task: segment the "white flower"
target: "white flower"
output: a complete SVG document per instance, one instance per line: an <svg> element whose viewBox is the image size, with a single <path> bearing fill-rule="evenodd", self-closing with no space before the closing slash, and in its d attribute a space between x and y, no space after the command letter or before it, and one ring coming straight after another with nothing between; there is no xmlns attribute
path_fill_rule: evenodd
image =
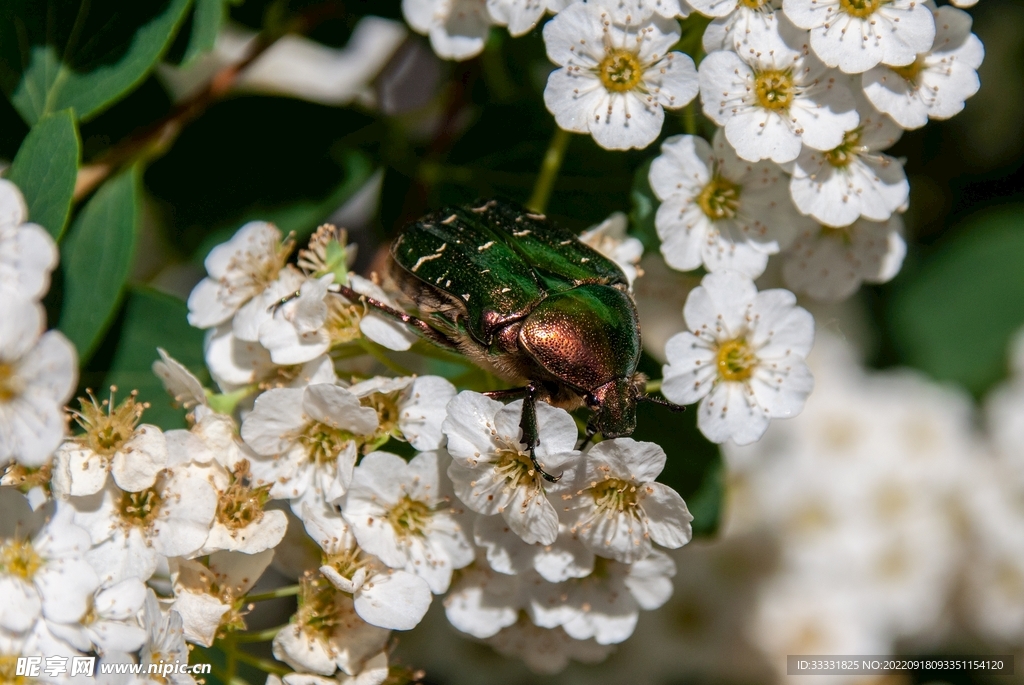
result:
<svg viewBox="0 0 1024 685"><path fill-rule="evenodd" d="M572 578L586 577L594 570L594 555L564 523L559 525L559 535L553 543L546 545L526 543L516 535L500 516L478 516L474 525L474 542L485 549L487 562L492 569L502 574L513 575L523 574L532 569L548 582L557 583Z"/></svg>
<svg viewBox="0 0 1024 685"><path fill-rule="evenodd" d="M170 610L164 613L153 591L149 589L142 614L144 627L147 633L147 639L140 652L140 662L143 666L142 673L147 673L149 664L174 663L189 663L189 650L184 638L182 619L178 611ZM166 676L142 679L143 682L166 683L173 685L195 685L195 681L190 674L171 673Z"/></svg>
<svg viewBox="0 0 1024 685"><path fill-rule="evenodd" d="M880 63L895 66L907 65L913 62L918 53L924 52L931 46L936 28L928 3L918 0L783 0L783 9L788 19L800 28L810 30L810 45L819 58L830 67L837 67L847 73L863 73Z"/></svg>
<svg viewBox="0 0 1024 685"><path fill-rule="evenodd" d="M701 63L699 73L703 111L714 123L725 128L725 136L740 158L752 161L767 159L780 163L792 161L799 155L801 143L819 150L830 150L842 142L844 132L855 127L859 120L852 95L843 81L835 78L819 60L809 53L805 44L806 36L783 20L771 22L770 30L752 32L742 53L722 50L711 53Z"/></svg>
<svg viewBox="0 0 1024 685"><path fill-rule="evenodd" d="M200 328L209 328L228 321L240 308L263 291L279 277L293 246L292 240L282 241L280 231L270 223L254 221L243 225L229 241L214 248L207 256L204 263L209 275L194 288L188 300L190 325Z"/></svg>
<svg viewBox="0 0 1024 685"><path fill-rule="evenodd" d="M89 533L73 523L74 511L66 507L58 507L52 519L40 527L39 517L32 517L24 498L15 491L5 488L0 491L0 595L0 628L16 633L28 632L40 616L59 623L73 623L81 619L89 607L89 600L99 585L99 579L84 557L90 546Z"/></svg>
<svg viewBox="0 0 1024 685"><path fill-rule="evenodd" d="M367 552L376 556L388 567L408 571L426 580L432 592L440 594L446 591L451 581L452 571L472 562L474 554L470 541L449 507L449 499L443 489L443 470L448 457L441 452L423 452L407 462L398 456L384 452L374 452L364 457L354 473L351 484L341 509L360 547Z"/></svg>
<svg viewBox="0 0 1024 685"><path fill-rule="evenodd" d="M573 474L563 475L563 483L547 483L535 468L521 439L520 424L523 402L519 400L506 405L474 392L464 391L448 404L448 417L442 425L448 440L448 450L454 460L448 470L457 496L473 511L489 515L500 514L514 532L528 543L552 544L558 535L558 518L554 506L548 501L546 493L563 490ZM538 401L536 411L539 442L534 453L544 471L553 474L571 470L581 455L575 448L579 432L572 417L566 411Z"/></svg>
<svg viewBox="0 0 1024 685"><path fill-rule="evenodd" d="M206 392L203 386L189 369L169 355L163 348L156 348L162 359L153 362L152 367L153 373L161 380L165 389L171 396L177 404L187 409L199 405L207 404Z"/></svg>
<svg viewBox="0 0 1024 685"><path fill-rule="evenodd" d="M690 541L692 534L690 523L693 518L679 494L671 488L654 480L665 466L666 456L663 450L654 443L634 441L628 437L602 441L587 452L576 484L579 489L571 498L566 497L563 520L584 545L594 553L628 563L643 559L651 553L652 541L669 548L678 548Z"/></svg>
<svg viewBox="0 0 1024 685"><path fill-rule="evenodd" d="M504 656L522 659L529 669L539 674L554 674L563 670L571 660L586 664L596 664L604 660L613 649L609 646L601 645L593 640L581 640L570 638L563 629L547 629L536 626L523 616L518 621L487 640L494 649Z"/></svg>
<svg viewBox="0 0 1024 685"><path fill-rule="evenodd" d="M230 470L212 466L210 480L216 489L218 498L216 512L208 537L199 553L207 554L221 550L235 551L247 554L256 554L276 547L284 537L287 527L287 517L283 511L264 508L269 499L270 484L258 486L252 482L249 459L241 458Z"/></svg>
<svg viewBox="0 0 1024 685"><path fill-rule="evenodd" d="M158 474L167 464L167 447L164 435L158 426L146 424L137 425L147 405L136 402L136 392L115 406L113 387L110 397L100 402L91 394L89 400L81 399L80 411L73 412L78 423L85 432L65 442L55 455L53 485L54 493L61 497L91 495L98 492L105 486L108 471L121 490L136 492L152 487Z"/></svg>
<svg viewBox="0 0 1024 685"><path fill-rule="evenodd" d="M798 415L813 387L813 378L804 360L813 343L814 321L807 311L797 306L794 294L779 288L758 293L755 285L745 276L730 271L706 275L701 285L689 293L683 315L691 332L679 333L668 341L665 352L669 362L663 369L663 394L677 404L689 404L699 400L698 427L712 441L718 443L731 439L742 445L758 440L767 428L771 418L783 418Z"/></svg>
<svg viewBox="0 0 1024 685"><path fill-rule="evenodd" d="M678 22L658 15L630 17L616 16L612 9L595 2L578 2L569 6L544 26L543 34L549 59L561 67L550 74L544 93L545 104L562 129L582 133L590 133L599 145L608 149L644 148L658 137L664 120L664 108L683 108L699 91L692 58L682 53L669 50L680 37Z"/></svg>
<svg viewBox="0 0 1024 685"><path fill-rule="evenodd" d="M231 322L207 329L204 344L204 360L212 378L224 393L232 392L251 384L274 372L277 367L273 363L267 350L257 342L240 340L234 334Z"/></svg>
<svg viewBox="0 0 1024 685"><path fill-rule="evenodd" d="M802 221L793 208L787 192L785 175L777 166L767 162L751 163L738 158L720 128L715 135L713 148L704 139L692 136L674 136L662 143L662 153L651 164L649 178L651 188L662 202L654 219L661 243L661 251L670 266L681 271L693 270L703 265L710 271L732 269L753 277L759 276L767 266L768 257L791 243Z"/></svg>
<svg viewBox="0 0 1024 685"><path fill-rule="evenodd" d="M446 417L446 405L456 394L456 389L448 380L438 376L419 376L394 378L376 377L350 386L349 391L358 398L363 406L372 408L377 414L379 423L375 436L366 441L372 447L382 446L391 436L406 441L418 451L429 451L444 447L445 437L442 431L442 424Z"/></svg>
<svg viewBox="0 0 1024 685"><path fill-rule="evenodd" d="M784 255L783 274L786 285L793 290L823 301L836 301L844 299L856 292L862 282L883 283L894 277L899 271L906 253L906 244L902 236L903 222L899 214L894 214L886 223L876 223L861 219L846 227L837 228L815 225L804 232Z"/></svg>
<svg viewBox="0 0 1024 685"><path fill-rule="evenodd" d="M355 613L352 596L338 590L324 578L307 576L300 581L299 607L290 624L275 635L273 643L273 656L302 672L331 676L338 668L350 675L358 674L367 662L381 652L388 640L390 631L366 623Z"/></svg>
<svg viewBox="0 0 1024 685"><path fill-rule="evenodd" d="M781 0L753 0L749 2L739 2L735 0L697 0L703 7L697 7L697 11L715 18L706 28L702 38L703 47L707 54L716 50L732 50L740 53L749 44L751 34L766 31L770 32L777 31L775 24L781 14Z"/></svg>
<svg viewBox="0 0 1024 685"><path fill-rule="evenodd" d="M477 638L482 639L495 635L502 629L515 623L525 603L521 587L521 578L496 572L485 564L477 562L462 571L444 599L445 614L450 624L458 630Z"/></svg>
<svg viewBox="0 0 1024 685"><path fill-rule="evenodd" d="M146 585L137 578L128 578L110 587L99 591L89 599L89 607L84 617L78 623L48 623L51 632L81 651L88 652L95 649L99 654L133 652L139 649L146 641L146 632L138 622L138 614L143 608L147 593Z"/></svg>
<svg viewBox="0 0 1024 685"><path fill-rule="evenodd" d="M12 460L29 467L40 467L62 442L66 428L62 407L73 391L77 380L77 356L74 348L64 335L56 331L43 332L44 316L41 305L28 301L3 298L0 302L0 382L0 465Z"/></svg>
<svg viewBox="0 0 1024 685"><path fill-rule="evenodd" d="M320 571L337 589L352 595L354 610L363 620L372 625L393 630L411 630L421 621L432 601L432 594L427 582L418 576L403 570L389 569L377 559L359 548L349 527L335 510L324 507L315 509L305 502L301 511L307 533L320 545L323 555Z"/></svg>
<svg viewBox="0 0 1024 685"><path fill-rule="evenodd" d="M549 601L535 603L531 611L535 624L551 629L560 625L570 637L579 640L594 639L599 645L620 644L633 633L641 610L653 610L662 606L671 596L673 589L671 579L676 573L675 562L662 552L652 551L649 556L631 564L624 564L600 558L593 574L584 578L570 580L565 583L549 586Z"/></svg>
<svg viewBox="0 0 1024 685"><path fill-rule="evenodd" d="M557 12L565 4L565 0L487 0L487 9L491 19L495 24L506 26L510 34L515 37L523 35L533 29L544 15L545 11Z"/></svg>
<svg viewBox="0 0 1024 685"><path fill-rule="evenodd" d="M405 19L414 30L429 37L433 49L437 55L445 59L466 60L482 52L492 20L487 7L487 0L402 0L402 9Z"/></svg>
<svg viewBox="0 0 1024 685"><path fill-rule="evenodd" d="M638 238L627 236L628 218L624 212L614 212L604 221L587 229L579 236L579 240L613 261L624 273L631 288L635 279L643 273L637 268L643 254L643 244Z"/></svg>
<svg viewBox="0 0 1024 685"><path fill-rule="evenodd" d="M52 237L40 226L26 222L28 211L23 195L13 182L0 178L0 301L17 300L40 300L49 288L50 274L57 264L59 253Z"/></svg>
<svg viewBox="0 0 1024 685"><path fill-rule="evenodd" d="M171 559L171 576L173 580L175 600L170 607L182 617L185 640L207 647L211 646L222 624L245 625L235 605L256 583L269 565L274 554L271 549L255 554L247 554L236 552L217 552L210 555L205 564L195 560Z"/></svg>
<svg viewBox="0 0 1024 685"><path fill-rule="evenodd" d="M105 587L131 576L147 580L155 571L160 556L188 556L200 550L208 536L217 505L217 492L200 474L184 467L162 472L152 487L138 492L125 492L109 481L101 492L89 496L72 498L69 503L75 510L75 523L88 530L93 546L86 557L99 574Z"/></svg>
<svg viewBox="0 0 1024 685"><path fill-rule="evenodd" d="M929 49L919 50L914 60L905 66L891 67L880 65L862 74L862 84L865 95L878 110L890 116L902 127L912 129L924 126L928 119L947 119L960 112L966 100L977 92L981 84L976 73L984 58L984 48L978 37L971 32L971 18L969 14L951 7L944 6L933 10L936 29L934 41Z"/></svg>
<svg viewBox="0 0 1024 685"><path fill-rule="evenodd" d="M356 437L372 435L378 427L377 413L372 409L361 406L358 399L349 390L333 384L322 383L300 388L273 388L257 397L253 411L247 415L241 426L241 436L260 458L255 458L251 464L253 474L260 483L271 484L270 495L275 498L298 499L311 489L331 502L343 495L348 486L357 456Z"/></svg>
<svg viewBox="0 0 1024 685"><path fill-rule="evenodd" d="M283 685L383 685L388 679L390 672L388 660L388 652L386 649L375 656L367 658L357 674L350 675L340 671L331 678L318 675L295 672L289 673L283 676ZM269 674L266 685L281 685L282 679Z"/></svg>
<svg viewBox="0 0 1024 685"><path fill-rule="evenodd" d="M885 221L908 204L909 186L901 161L879 152L889 147L899 139L903 131L888 117L877 113L865 102L859 126L846 132L843 142L834 149L823 152L804 147L793 165L789 188L794 203L800 211L831 227L848 226L861 217L874 221Z"/></svg>

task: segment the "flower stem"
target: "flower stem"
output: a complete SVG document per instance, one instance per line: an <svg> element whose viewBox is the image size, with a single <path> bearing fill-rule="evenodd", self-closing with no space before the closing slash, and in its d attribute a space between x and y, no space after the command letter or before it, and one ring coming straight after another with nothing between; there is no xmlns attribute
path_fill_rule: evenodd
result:
<svg viewBox="0 0 1024 685"><path fill-rule="evenodd" d="M248 643L272 641L276 636L287 625L282 625L260 631L251 633L235 633L230 636L229 640L233 643Z"/></svg>
<svg viewBox="0 0 1024 685"><path fill-rule="evenodd" d="M557 126L545 155L532 193L527 205L530 210L542 214L545 210L571 138L571 133Z"/></svg>
<svg viewBox="0 0 1024 685"><path fill-rule="evenodd" d="M653 380L648 380L645 387L645 393L651 393L658 392L661 390L663 379L657 379Z"/></svg>
<svg viewBox="0 0 1024 685"><path fill-rule="evenodd" d="M272 660L260 658L240 650L237 650L234 654L238 661L249 665L259 669L269 674L286 675L292 672L290 668L278 662Z"/></svg>
<svg viewBox="0 0 1024 685"><path fill-rule="evenodd" d="M295 585L285 586L267 592L250 595L245 598L246 603L263 601L285 597L298 595L300 591L300 585L296 584Z"/></svg>

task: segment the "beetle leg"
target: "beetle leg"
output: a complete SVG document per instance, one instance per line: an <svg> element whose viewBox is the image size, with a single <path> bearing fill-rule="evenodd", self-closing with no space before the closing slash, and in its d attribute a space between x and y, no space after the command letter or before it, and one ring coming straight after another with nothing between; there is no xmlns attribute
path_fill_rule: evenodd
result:
<svg viewBox="0 0 1024 685"><path fill-rule="evenodd" d="M543 470L536 457L535 449L539 441L539 434L536 415L536 400L537 388L532 382L523 389L525 393L520 425L522 432L522 441L528 448L531 461L538 473L546 480L553 483L558 481L563 475L554 476Z"/></svg>
<svg viewBox="0 0 1024 685"><path fill-rule="evenodd" d="M585 436L581 442L576 449L579 451L583 451L589 444L593 439L598 431L597 431L595 427L588 423L586 430Z"/></svg>
<svg viewBox="0 0 1024 685"><path fill-rule="evenodd" d="M638 398L639 400L665 407L674 412L681 412L686 410L685 406L676 404L651 395L641 394Z"/></svg>
<svg viewBox="0 0 1024 685"><path fill-rule="evenodd" d="M439 331L430 326L427 322L390 306L371 297L363 295L344 285L337 285L337 292L347 299L353 302L362 301L374 309L415 329L424 337L438 346L457 351L458 345Z"/></svg>
<svg viewBox="0 0 1024 685"><path fill-rule="evenodd" d="M523 398L529 393L529 389L525 387L488 391L481 394L493 399L501 401L504 400L513 400Z"/></svg>

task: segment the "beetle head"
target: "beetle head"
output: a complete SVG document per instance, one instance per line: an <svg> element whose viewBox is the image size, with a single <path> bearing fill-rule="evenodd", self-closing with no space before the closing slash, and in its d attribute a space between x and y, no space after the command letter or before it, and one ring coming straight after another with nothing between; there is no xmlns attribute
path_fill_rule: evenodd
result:
<svg viewBox="0 0 1024 685"><path fill-rule="evenodd" d="M617 378L596 388L588 399L588 403L595 412L590 424L595 432L599 432L607 439L631 435L636 428L636 404L643 387L638 391L636 379L632 378Z"/></svg>

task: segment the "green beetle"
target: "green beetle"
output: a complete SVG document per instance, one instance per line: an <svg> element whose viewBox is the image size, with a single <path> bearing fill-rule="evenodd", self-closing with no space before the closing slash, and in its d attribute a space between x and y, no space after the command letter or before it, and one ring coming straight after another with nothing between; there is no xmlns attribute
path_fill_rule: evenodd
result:
<svg viewBox="0 0 1024 685"><path fill-rule="evenodd" d="M418 308L420 319L362 296L368 304L409 324L432 343L461 353L497 376L519 387L485 393L496 399L524 398L521 427L536 468L546 479L557 479L544 471L532 456L538 441L535 402L539 399L570 411L585 406L594 411L587 428L587 442L596 432L610 438L632 434L636 423L636 402L644 400L675 407L645 394L646 377L636 371L642 350L637 313L624 273L612 261L578 240L576 235L551 223L547 218L507 201L491 200L472 207L445 208L407 226L392 244L390 277ZM345 288L347 297L359 297Z"/></svg>

